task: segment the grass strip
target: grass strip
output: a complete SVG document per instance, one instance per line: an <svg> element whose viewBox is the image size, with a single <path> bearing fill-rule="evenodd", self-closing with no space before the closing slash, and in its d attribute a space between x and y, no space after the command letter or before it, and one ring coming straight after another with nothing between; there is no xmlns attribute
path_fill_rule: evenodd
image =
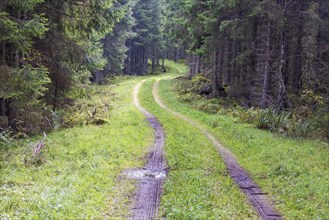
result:
<svg viewBox="0 0 329 220"><path fill-rule="evenodd" d="M152 90L152 86L155 80L149 80L144 83L139 94L142 106L156 116L163 124L166 134L165 152L170 170L164 186L164 191L161 200L161 204L160 211L163 215L158 218L165 217L168 219L257 219L257 215L253 209L249 205L245 197L227 174L225 166L211 142L206 139L202 133L187 123L178 118L174 117L169 113L158 106L153 99Z"/></svg>

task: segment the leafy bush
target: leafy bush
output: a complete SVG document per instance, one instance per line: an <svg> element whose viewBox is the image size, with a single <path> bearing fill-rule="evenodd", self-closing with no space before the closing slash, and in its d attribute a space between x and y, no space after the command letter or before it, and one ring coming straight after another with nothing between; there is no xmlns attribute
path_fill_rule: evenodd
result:
<svg viewBox="0 0 329 220"><path fill-rule="evenodd" d="M300 119L296 121L291 120L289 130L288 129L287 134L288 136L297 137L309 137L313 136L311 135L314 131L314 123L312 123L312 120L304 120Z"/></svg>
<svg viewBox="0 0 329 220"><path fill-rule="evenodd" d="M313 92L315 91L308 90L304 90L299 100L299 104L303 106L306 106L311 109L315 109L319 107L320 106L324 105L324 97L315 93Z"/></svg>
<svg viewBox="0 0 329 220"><path fill-rule="evenodd" d="M53 114L57 115L57 123L61 127L84 126L82 125L93 124L98 125L102 124L107 123L110 113L111 108L112 108L111 104L113 100L116 97L115 94L111 93L111 89L108 85L98 86L90 86L93 88L88 90L93 92L90 93L88 99L86 96L85 98L76 100L73 105L67 105L64 109Z"/></svg>
<svg viewBox="0 0 329 220"><path fill-rule="evenodd" d="M291 112L279 112L275 109L271 108L266 108L268 109L263 109L258 112L257 119L257 124L256 124L258 128L263 129L274 131L284 132L288 129L289 119L291 116Z"/></svg>
<svg viewBox="0 0 329 220"><path fill-rule="evenodd" d="M186 92L186 93L179 95L179 97L178 97L181 101L191 103L193 103L193 101L200 100L203 98L195 94L190 92Z"/></svg>
<svg viewBox="0 0 329 220"><path fill-rule="evenodd" d="M329 139L329 101L327 101L327 103L319 110L314 118L314 125L317 130L318 130L319 134L320 135L328 141Z"/></svg>
<svg viewBox="0 0 329 220"><path fill-rule="evenodd" d="M243 109L240 114L239 116L240 120L241 121L245 123L251 123L249 124L255 123L257 119L258 113L261 110L257 108L252 107L248 109Z"/></svg>
<svg viewBox="0 0 329 220"><path fill-rule="evenodd" d="M0 131L0 144L9 144L13 142L14 140L12 136L12 132L8 131Z"/></svg>
<svg viewBox="0 0 329 220"><path fill-rule="evenodd" d="M291 112L279 112L272 108L260 110L257 114L256 126L261 129L271 130L272 131L277 132L293 137L299 137L321 139L325 141L329 141L329 121L328 106L326 106L317 111L313 112L307 107L301 108L297 108Z"/></svg>
<svg viewBox="0 0 329 220"><path fill-rule="evenodd" d="M221 108L222 108L220 104L217 102L213 100L202 100L202 101L196 104L195 108L199 110L203 111L210 114L214 114L218 113Z"/></svg>
<svg viewBox="0 0 329 220"><path fill-rule="evenodd" d="M198 74L191 79L193 80L186 80L186 78L185 77L181 77L179 78L180 80L178 85L177 88L178 93L181 95L188 93L194 93L195 95L206 96L212 93L212 86L211 81L203 76L202 74Z"/></svg>

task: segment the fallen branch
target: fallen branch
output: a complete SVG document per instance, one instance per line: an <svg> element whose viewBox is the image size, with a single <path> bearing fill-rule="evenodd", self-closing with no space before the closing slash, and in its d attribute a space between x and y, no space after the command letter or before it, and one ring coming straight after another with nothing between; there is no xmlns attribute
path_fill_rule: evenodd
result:
<svg viewBox="0 0 329 220"><path fill-rule="evenodd" d="M41 149L45 146L44 142L47 136L45 132L43 132L44 136L42 140L38 143L34 151L33 156L35 157L40 153Z"/></svg>

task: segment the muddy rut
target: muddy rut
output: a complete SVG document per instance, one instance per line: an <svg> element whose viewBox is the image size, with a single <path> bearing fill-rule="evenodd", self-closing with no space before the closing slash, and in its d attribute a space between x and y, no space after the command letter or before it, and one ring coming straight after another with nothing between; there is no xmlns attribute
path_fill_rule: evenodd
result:
<svg viewBox="0 0 329 220"><path fill-rule="evenodd" d="M168 108L161 100L158 93L158 87L160 79L158 79L155 83L153 87L153 94L154 98L158 105L170 113L192 125L201 131L214 145L218 150L225 163L231 177L238 185L245 194L249 200L251 204L257 211L259 215L262 219L271 220L280 220L284 218L281 215L275 208L275 206L272 201L270 201L266 195L268 193L264 193L257 184L253 182L249 175L239 164L234 154L222 145L210 132L205 129L198 123Z"/></svg>
<svg viewBox="0 0 329 220"><path fill-rule="evenodd" d="M146 117L150 124L154 130L155 137L154 138L154 143L148 156L147 162L146 166L142 169L138 169L127 171L125 173L127 177L138 179L140 184L136 196L136 201L135 201L131 215L131 219L141 220L146 219L154 219L157 214L157 206L158 208L162 188L166 174L164 168L165 170L166 163L164 159L164 143L165 135L164 130L162 126L158 120L150 113L145 110L140 104L138 100L138 93L144 81L142 81L135 87L133 95L133 100L134 104Z"/></svg>

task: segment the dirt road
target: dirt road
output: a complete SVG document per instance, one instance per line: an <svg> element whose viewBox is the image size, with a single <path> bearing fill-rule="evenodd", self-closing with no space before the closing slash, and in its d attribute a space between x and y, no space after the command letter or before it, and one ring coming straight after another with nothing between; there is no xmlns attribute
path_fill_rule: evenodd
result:
<svg viewBox="0 0 329 220"><path fill-rule="evenodd" d="M154 143L149 154L146 166L141 170L132 170L127 172L127 176L136 177L134 178L139 179L139 187L138 191L136 195L136 199L132 213L132 219L140 220L149 219L154 219L157 214L157 208L159 204L162 188L166 174L165 171L166 163L164 157L164 143L165 135L164 130L162 126L158 120L150 113L145 110L140 104L138 100L138 93L140 88L144 82L143 80L135 87L133 95L133 101L135 106L144 114L154 130L155 137L154 138Z"/></svg>
<svg viewBox="0 0 329 220"><path fill-rule="evenodd" d="M198 123L188 118L183 115L168 108L161 100L158 92L158 88L160 79L158 79L155 83L153 87L153 94L154 98L158 105L170 113L192 125L203 133L213 144L217 148L219 153L223 159L229 172L232 179L238 184L240 188L246 195L253 207L255 208L262 219L271 220L279 220L283 218L279 212L275 208L274 204L267 198L266 193L262 192L262 191L257 184L253 182L249 175L239 164L234 154L222 145L210 132L205 129Z"/></svg>

